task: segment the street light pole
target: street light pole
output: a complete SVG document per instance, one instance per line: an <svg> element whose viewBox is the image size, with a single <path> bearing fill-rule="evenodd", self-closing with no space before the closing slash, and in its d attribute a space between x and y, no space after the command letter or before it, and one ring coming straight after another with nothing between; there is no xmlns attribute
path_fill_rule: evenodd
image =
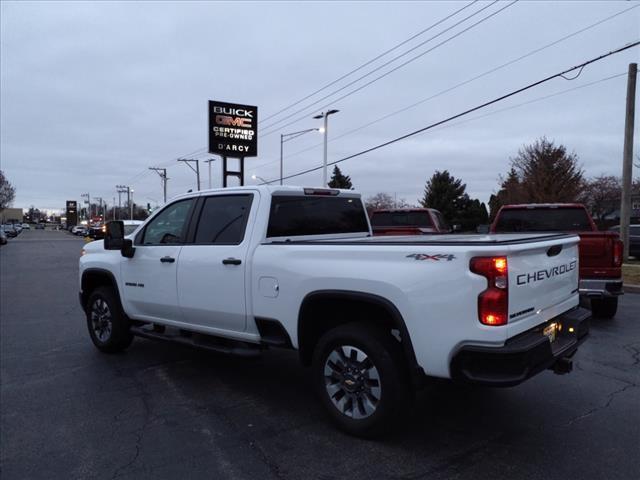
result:
<svg viewBox="0 0 640 480"><path fill-rule="evenodd" d="M133 202L133 196L134 190L129 187L127 187L128 191L128 195L130 199L129 201L130 205L130 220L133 220L134 211Z"/></svg>
<svg viewBox="0 0 640 480"><path fill-rule="evenodd" d="M259 180L263 182L263 184L269 184L270 182L266 180L262 177L254 174L253 176L252 174L252 179L255 180Z"/></svg>
<svg viewBox="0 0 640 480"><path fill-rule="evenodd" d="M313 131L321 131L321 129L315 128L312 128L290 133L281 134L280 137L280 185L283 185L283 146L284 142L291 140L306 133Z"/></svg>
<svg viewBox="0 0 640 480"><path fill-rule="evenodd" d="M327 160L328 128L328 116L339 112L339 110L333 109L322 113L313 117L315 119L324 118L324 140L323 163L323 187L327 187Z"/></svg>
<svg viewBox="0 0 640 480"><path fill-rule="evenodd" d="M197 190L200 191L200 178L199 163L199 159L180 159L176 160L179 162L183 162L196 173L197 181ZM196 164L196 168L194 169L190 164L190 163L194 163Z"/></svg>
<svg viewBox="0 0 640 480"><path fill-rule="evenodd" d="M283 152L284 134L281 134L280 137L280 185L283 185Z"/></svg>
<svg viewBox="0 0 640 480"><path fill-rule="evenodd" d="M211 167L211 163L215 161L216 159L214 158L209 159L205 160L206 163L208 163L208 188L211 189L212 187L212 180Z"/></svg>

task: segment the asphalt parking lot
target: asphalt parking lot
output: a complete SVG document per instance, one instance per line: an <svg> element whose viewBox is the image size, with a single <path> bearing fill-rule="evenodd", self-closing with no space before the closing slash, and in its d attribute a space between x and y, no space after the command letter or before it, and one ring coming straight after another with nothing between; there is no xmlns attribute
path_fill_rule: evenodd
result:
<svg viewBox="0 0 640 480"><path fill-rule="evenodd" d="M318 479L574 479L640 479L640 295L624 295L616 319L592 322L591 336L577 354L573 373L561 377L546 371L520 386L508 389L468 389L437 381L420 394L407 424L383 441L365 441L349 437L332 428L312 393L306 370L298 364L295 352L271 350L257 360L240 359L137 338L124 355L101 355L91 344L77 299L77 261L83 241L61 231L27 231L0 248L1 470L3 479L101 478Z"/></svg>

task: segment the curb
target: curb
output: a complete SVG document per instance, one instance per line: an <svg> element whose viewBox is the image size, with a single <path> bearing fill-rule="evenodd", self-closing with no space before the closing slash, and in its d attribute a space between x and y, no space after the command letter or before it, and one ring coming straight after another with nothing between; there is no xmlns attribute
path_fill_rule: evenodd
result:
<svg viewBox="0 0 640 480"><path fill-rule="evenodd" d="M625 293L640 293L640 285L628 284L624 284L623 287Z"/></svg>

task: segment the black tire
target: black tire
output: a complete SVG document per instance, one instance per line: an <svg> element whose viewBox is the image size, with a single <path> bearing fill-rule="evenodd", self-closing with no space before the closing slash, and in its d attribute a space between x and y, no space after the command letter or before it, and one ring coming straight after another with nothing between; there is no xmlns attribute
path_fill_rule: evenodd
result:
<svg viewBox="0 0 640 480"><path fill-rule="evenodd" d="M314 385L329 415L339 428L349 434L365 438L376 438L387 432L400 423L409 403L410 391L407 370L399 343L388 333L383 330L364 323L351 323L340 326L325 333L319 340L314 352L312 365ZM369 359L354 363L352 354L354 350L360 350L355 355ZM343 362L341 372L339 362L333 362L336 368L331 367L330 358L337 359L336 354ZM365 371L364 366L373 365ZM345 356L346 349L349 358ZM378 383L376 388L376 374Z"/></svg>
<svg viewBox="0 0 640 480"><path fill-rule="evenodd" d="M87 321L87 325L91 339L95 346L101 351L107 353L114 353L123 351L130 345L133 339L133 335L130 331L130 323L123 310L117 295L111 287L98 287L90 295L85 309Z"/></svg>
<svg viewBox="0 0 640 480"><path fill-rule="evenodd" d="M593 316L598 318L611 319L616 315L618 306L618 297L606 297L599 299L591 299L591 308Z"/></svg>

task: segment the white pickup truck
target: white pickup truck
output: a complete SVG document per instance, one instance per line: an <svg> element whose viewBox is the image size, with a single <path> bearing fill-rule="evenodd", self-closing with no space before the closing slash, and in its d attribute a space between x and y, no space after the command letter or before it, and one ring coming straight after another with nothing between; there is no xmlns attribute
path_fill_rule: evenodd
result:
<svg viewBox="0 0 640 480"><path fill-rule="evenodd" d="M240 355L254 355L271 346L297 349L302 363L310 366L314 384L331 417L347 432L362 436L376 436L392 425L412 393L429 376L492 386L513 386L547 368L563 374L571 370L571 358L588 332L588 312L578 308L578 236L562 234L519 234L374 237L360 195L352 191L311 188L266 186L230 188L189 193L173 199L127 237L120 222L109 222L104 240L85 244L80 261L80 299L92 341L104 353L125 350L135 336L172 341Z"/></svg>

